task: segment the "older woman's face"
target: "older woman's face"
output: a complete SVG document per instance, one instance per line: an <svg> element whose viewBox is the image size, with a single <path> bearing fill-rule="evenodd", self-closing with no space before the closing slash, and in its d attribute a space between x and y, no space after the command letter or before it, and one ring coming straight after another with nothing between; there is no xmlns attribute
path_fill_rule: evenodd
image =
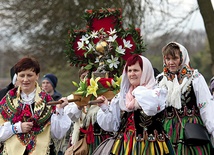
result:
<svg viewBox="0 0 214 155"><path fill-rule="evenodd" d="M127 70L127 74L130 84L134 86L135 87L139 86L140 84L141 77L142 73L142 70L139 64L139 62L136 62L134 65L128 66Z"/></svg>
<svg viewBox="0 0 214 155"><path fill-rule="evenodd" d="M30 69L27 69L27 70L19 72L17 76L17 81L19 82L19 86L20 86L22 91L27 94L29 94L34 91L35 87L35 84L38 79L39 75L34 72Z"/></svg>

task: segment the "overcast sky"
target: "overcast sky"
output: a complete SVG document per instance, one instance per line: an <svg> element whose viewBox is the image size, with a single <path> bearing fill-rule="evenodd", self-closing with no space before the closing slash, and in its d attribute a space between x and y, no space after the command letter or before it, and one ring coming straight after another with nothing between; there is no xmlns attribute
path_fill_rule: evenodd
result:
<svg viewBox="0 0 214 155"><path fill-rule="evenodd" d="M193 29L200 29L205 30L203 20L201 15L199 11L197 12L195 12L194 15L193 15L191 20L188 26L192 28ZM198 5L197 0L187 0L189 1L185 0L181 0L182 2L183 3L187 5L185 5L186 7L184 8L189 10L196 5ZM213 7L214 5L214 0L211 0L212 4Z"/></svg>

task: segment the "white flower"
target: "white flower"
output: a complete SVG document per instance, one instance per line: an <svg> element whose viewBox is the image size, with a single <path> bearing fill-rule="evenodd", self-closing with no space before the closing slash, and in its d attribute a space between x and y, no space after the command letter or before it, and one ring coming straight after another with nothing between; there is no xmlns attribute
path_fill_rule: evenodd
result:
<svg viewBox="0 0 214 155"><path fill-rule="evenodd" d="M116 52L123 55L125 54L125 49L123 49L121 45L120 46L116 48Z"/></svg>
<svg viewBox="0 0 214 155"><path fill-rule="evenodd" d="M110 27L110 31L106 31L110 34L108 35L112 35L116 33L117 32L116 29L111 30L113 29L111 28Z"/></svg>
<svg viewBox="0 0 214 155"><path fill-rule="evenodd" d="M126 41L127 40L123 39L124 47L127 48L132 49L130 48L134 45L130 44L130 40Z"/></svg>
<svg viewBox="0 0 214 155"><path fill-rule="evenodd" d="M114 68L112 67L117 68L117 65L121 62L118 61L118 57L113 57L111 54L111 59L108 59L107 61L109 64L109 68Z"/></svg>
<svg viewBox="0 0 214 155"><path fill-rule="evenodd" d="M98 31L92 31L91 35L89 36L92 38L98 38Z"/></svg>
<svg viewBox="0 0 214 155"><path fill-rule="evenodd" d="M87 45L89 42L90 35L89 37L87 33L85 36L83 34L82 37L80 40L84 43L84 41Z"/></svg>
<svg viewBox="0 0 214 155"><path fill-rule="evenodd" d="M95 51L95 50L92 44L89 43L87 47L85 48L89 51Z"/></svg>
<svg viewBox="0 0 214 155"><path fill-rule="evenodd" d="M114 37L110 36L109 37L106 41L110 42L114 42L117 37L116 33L115 35L112 36Z"/></svg>
<svg viewBox="0 0 214 155"><path fill-rule="evenodd" d="M84 42L80 41L77 42L78 46L78 50L83 49L84 45Z"/></svg>
<svg viewBox="0 0 214 155"><path fill-rule="evenodd" d="M100 58L98 57L97 56L94 63L99 63L100 62Z"/></svg>

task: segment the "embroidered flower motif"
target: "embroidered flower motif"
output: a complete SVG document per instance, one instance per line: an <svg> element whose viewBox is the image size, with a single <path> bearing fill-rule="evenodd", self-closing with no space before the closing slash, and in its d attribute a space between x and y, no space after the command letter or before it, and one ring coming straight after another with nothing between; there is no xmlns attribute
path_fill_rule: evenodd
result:
<svg viewBox="0 0 214 155"><path fill-rule="evenodd" d="M197 106L201 109L202 108L206 105L206 102L201 103L197 104L200 106Z"/></svg>
<svg viewBox="0 0 214 155"><path fill-rule="evenodd" d="M167 67L164 67L164 69L163 67L164 73L168 73L168 71Z"/></svg>
<svg viewBox="0 0 214 155"><path fill-rule="evenodd" d="M4 118L8 119L9 118L6 112L4 111L3 110L1 114Z"/></svg>
<svg viewBox="0 0 214 155"><path fill-rule="evenodd" d="M15 96L15 92L11 90L10 92L9 90L9 95L13 98Z"/></svg>
<svg viewBox="0 0 214 155"><path fill-rule="evenodd" d="M32 115L29 105L25 105L25 108L22 110L21 115L25 117L31 117Z"/></svg>
<svg viewBox="0 0 214 155"><path fill-rule="evenodd" d="M160 105L159 106L158 104L157 111L160 111Z"/></svg>
<svg viewBox="0 0 214 155"><path fill-rule="evenodd" d="M183 68L181 72L181 74L186 74L187 72L186 68Z"/></svg>

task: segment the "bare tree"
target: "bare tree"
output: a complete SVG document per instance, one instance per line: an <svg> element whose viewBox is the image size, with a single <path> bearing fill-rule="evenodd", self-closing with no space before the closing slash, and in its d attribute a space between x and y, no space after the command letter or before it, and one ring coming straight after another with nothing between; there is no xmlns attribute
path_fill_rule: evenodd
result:
<svg viewBox="0 0 214 155"><path fill-rule="evenodd" d="M17 54L16 58L18 59L18 56L28 55L32 55L38 58L40 62L42 70L41 75L48 72L52 72L56 74L59 78L59 88L63 91L68 91L67 85L70 84L72 88L71 79L77 79L76 68L69 67L68 61L64 52L66 48L66 44L67 34L70 27L76 27L84 29L86 26L86 22L82 18L85 10L88 9L113 8L121 8L125 7L132 6L132 1L130 0L126 1L126 5L122 6L122 2L118 1L111 0L107 1L101 0L102 1L92 0L88 1L74 0L73 1L67 0L57 0L53 1L47 0L48 1L40 0L35 1L15 0L2 0L0 3L0 16L1 20L0 27L1 32L0 35L4 39L0 40L0 42L5 46L1 49L7 52L9 60L11 56L10 52L15 51ZM133 8L131 9L126 9L127 15L137 16L139 7ZM15 62L11 64L8 63L1 66L1 67L5 68L3 73L9 71L9 69ZM135 4L140 3L140 0L137 0ZM126 20L128 24L131 21ZM76 74L72 74L73 71ZM135 20L133 18L132 22Z"/></svg>
<svg viewBox="0 0 214 155"><path fill-rule="evenodd" d="M211 0L198 0L198 4L200 9L201 14L203 18L206 31L209 44L210 48L210 51L212 63L212 73L214 76L214 19L213 21L214 17L214 11L212 5Z"/></svg>

